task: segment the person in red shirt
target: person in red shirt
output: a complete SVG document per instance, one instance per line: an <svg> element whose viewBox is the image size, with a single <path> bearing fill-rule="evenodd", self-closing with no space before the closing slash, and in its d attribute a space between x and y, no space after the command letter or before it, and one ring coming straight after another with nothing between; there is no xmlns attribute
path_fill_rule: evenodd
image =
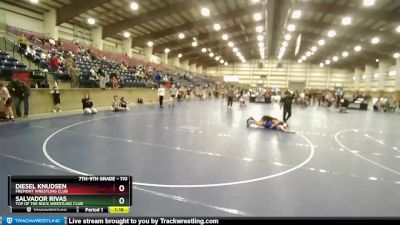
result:
<svg viewBox="0 0 400 225"><path fill-rule="evenodd" d="M50 64L50 68L51 76L52 74L54 80L58 83L58 74L59 64L57 56L53 53L51 56L50 61L49 59Z"/></svg>
<svg viewBox="0 0 400 225"><path fill-rule="evenodd" d="M51 72L57 72L59 68L59 64L57 56L54 54L53 53L50 59L50 68Z"/></svg>

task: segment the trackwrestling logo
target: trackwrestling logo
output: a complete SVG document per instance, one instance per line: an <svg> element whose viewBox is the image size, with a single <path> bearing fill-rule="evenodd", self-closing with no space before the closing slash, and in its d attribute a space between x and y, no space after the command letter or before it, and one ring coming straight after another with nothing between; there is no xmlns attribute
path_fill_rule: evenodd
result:
<svg viewBox="0 0 400 225"><path fill-rule="evenodd" d="M3 217L2 219L3 225L64 225L64 217L22 217L16 216L18 217Z"/></svg>

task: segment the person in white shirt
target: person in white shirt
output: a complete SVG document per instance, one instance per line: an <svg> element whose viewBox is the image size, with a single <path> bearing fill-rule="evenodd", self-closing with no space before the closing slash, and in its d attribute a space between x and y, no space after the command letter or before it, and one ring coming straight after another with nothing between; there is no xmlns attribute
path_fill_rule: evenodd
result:
<svg viewBox="0 0 400 225"><path fill-rule="evenodd" d="M164 107L163 106L163 101L165 94L165 89L162 84L160 84L160 88L158 90L158 94L159 98L160 108Z"/></svg>
<svg viewBox="0 0 400 225"><path fill-rule="evenodd" d="M5 121L15 121L14 116L12 109L12 102L10 94L7 88L8 87L5 87L3 83L0 83L0 100L4 105Z"/></svg>

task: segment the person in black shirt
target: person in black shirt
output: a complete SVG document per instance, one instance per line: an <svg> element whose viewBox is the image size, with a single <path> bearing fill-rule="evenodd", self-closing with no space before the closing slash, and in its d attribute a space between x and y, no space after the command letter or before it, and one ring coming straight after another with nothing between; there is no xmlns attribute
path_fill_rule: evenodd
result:
<svg viewBox="0 0 400 225"><path fill-rule="evenodd" d="M30 88L28 84L22 82L23 86L23 94L24 110L24 117L28 117L29 111L29 99L31 92Z"/></svg>
<svg viewBox="0 0 400 225"><path fill-rule="evenodd" d="M12 98L12 101L16 110L16 115L17 117L21 117L21 104L24 98L25 86L23 82L18 79L14 77L10 83L8 85L8 89ZM25 113L28 114L28 109L25 108Z"/></svg>
<svg viewBox="0 0 400 225"><path fill-rule="evenodd" d="M281 109L283 105L283 121L286 123L291 116L291 112L293 100L293 97L288 90L287 92L286 90L285 95L286 96L281 99Z"/></svg>
<svg viewBox="0 0 400 225"><path fill-rule="evenodd" d="M94 108L93 107L93 103L91 99L89 94L85 94L83 99L82 100L83 109L85 114L96 114L97 112L98 111Z"/></svg>
<svg viewBox="0 0 400 225"><path fill-rule="evenodd" d="M58 112L62 112L62 110L60 108L60 92L57 86L54 86L51 92L51 93L53 97L54 108L53 111L54 113Z"/></svg>

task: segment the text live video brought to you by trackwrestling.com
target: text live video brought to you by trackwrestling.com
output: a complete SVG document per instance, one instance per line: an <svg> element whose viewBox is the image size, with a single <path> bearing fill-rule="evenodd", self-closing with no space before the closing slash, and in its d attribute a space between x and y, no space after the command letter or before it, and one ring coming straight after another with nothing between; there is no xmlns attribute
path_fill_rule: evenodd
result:
<svg viewBox="0 0 400 225"><path fill-rule="evenodd" d="M93 225L97 224L110 225L157 225L180 224L207 225L212 225L219 224L224 220L209 218L176 218L168 217L170 218L158 217L147 218L127 217L77 217L43 216L6 216L2 217L0 221L1 225ZM231 219L226 219L227 221Z"/></svg>

